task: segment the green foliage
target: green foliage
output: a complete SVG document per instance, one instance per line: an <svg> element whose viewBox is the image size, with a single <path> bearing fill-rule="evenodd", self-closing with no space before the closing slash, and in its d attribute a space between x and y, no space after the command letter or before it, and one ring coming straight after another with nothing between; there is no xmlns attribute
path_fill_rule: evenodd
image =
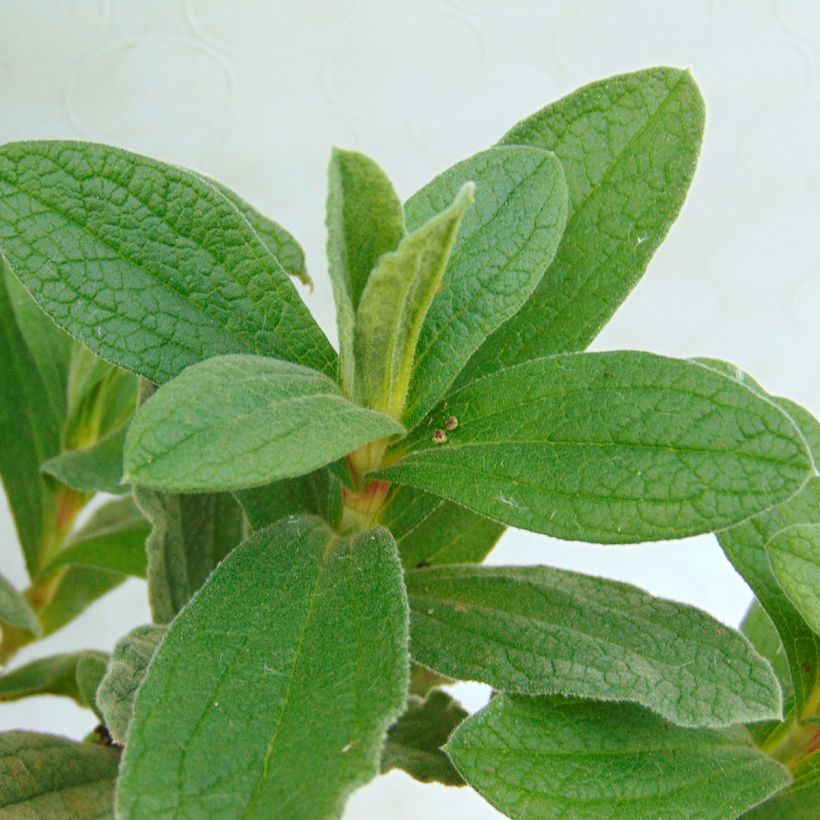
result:
<svg viewBox="0 0 820 820"><path fill-rule="evenodd" d="M0 673L0 702L45 694L72 698L102 722L82 743L19 731L0 735L0 818L339 817L350 791L395 767L424 783L472 786L512 818L802 818L816 815L820 730L820 423L805 408L775 396L733 365L715 359L677 360L642 352L583 352L640 278L683 204L700 150L704 104L689 72L660 67L598 81L533 114L493 146L445 170L403 204L385 172L360 152L332 150L326 212L328 267L337 309L340 355L332 350L289 277L311 284L298 240L219 181L119 149L81 142L29 142L0 145L0 471L30 580L19 590L0 575L0 667L30 644L57 631L129 576L144 577L153 620L121 637L110 658L92 650L37 657ZM693 607L656 598L627 584L545 567L480 567L508 524L569 540L627 544L711 532L757 596L738 633ZM466 679L493 687L490 704L471 718L442 687Z"/></svg>
<svg viewBox="0 0 820 820"><path fill-rule="evenodd" d="M458 729L446 748L465 780L502 811L515 818L554 817L637 820L676 817L735 818L790 782L789 771L757 750L744 729L684 729L673 726L637 706L554 699L533 699L502 695Z"/></svg>
<svg viewBox="0 0 820 820"><path fill-rule="evenodd" d="M8 732L0 734L0 818L48 818L52 820L101 820L112 817L114 788L120 756L116 751L87 743L77 743L64 738L42 734L25 732Z"/></svg>
<svg viewBox="0 0 820 820"><path fill-rule="evenodd" d="M123 816L156 818L175 815L269 817L273 811L289 817L336 816L351 789L376 775L384 733L403 708L408 680L407 609L395 543L386 529L369 530L352 539L341 539L314 517L291 518L262 530L233 552L216 570L190 604L172 624L138 692L118 789L118 811ZM263 698L246 698L253 691L265 692Z"/></svg>
<svg viewBox="0 0 820 820"><path fill-rule="evenodd" d="M136 484L174 492L200 492L243 489L306 473L325 465L368 442L403 432L403 428L390 418L358 406L343 397L335 384L315 371L275 359L250 356L219 356L194 366L158 390L140 409L129 430L125 446L125 479Z"/></svg>

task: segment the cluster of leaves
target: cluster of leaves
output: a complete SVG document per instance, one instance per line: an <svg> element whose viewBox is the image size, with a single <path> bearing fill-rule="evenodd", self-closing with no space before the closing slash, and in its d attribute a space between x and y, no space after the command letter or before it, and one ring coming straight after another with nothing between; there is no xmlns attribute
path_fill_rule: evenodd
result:
<svg viewBox="0 0 820 820"><path fill-rule="evenodd" d="M703 100L688 73L661 67L594 83L531 116L492 147L448 169L402 205L383 171L358 152L333 152L327 212L329 268L338 312L338 356L311 317L288 276L308 282L302 251L289 233L211 179L117 149L74 142L27 142L0 147L0 244L4 267L0 297L0 467L32 582L22 593L0 578L1 658L54 631L128 575L146 577L154 622L126 634L109 657L89 651L38 660L0 675L0 700L44 693L67 695L95 711L103 726L82 743L26 732L0 734L0 803L44 817L338 817L350 792L380 772L399 767L421 781L471 786L510 817L808 817L820 791L820 535L817 420L722 361L672 359L641 352L583 352L638 280L681 207L696 165L703 128ZM757 597L740 634L690 606L654 598L625 584L544 567L482 566L506 524L569 540L627 544L713 532ZM452 680L481 681L497 691L488 706L470 718L442 687ZM74 519L95 493L119 493L78 528Z"/></svg>

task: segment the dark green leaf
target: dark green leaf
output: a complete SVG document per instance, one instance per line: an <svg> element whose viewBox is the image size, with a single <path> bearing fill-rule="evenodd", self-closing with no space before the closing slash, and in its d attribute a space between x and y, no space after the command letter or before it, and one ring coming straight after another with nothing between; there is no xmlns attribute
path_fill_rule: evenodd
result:
<svg viewBox="0 0 820 820"><path fill-rule="evenodd" d="M350 395L354 391L355 371L353 348L355 313L371 272L382 255L395 249L404 235L404 216L401 203L389 180L375 162L360 153L334 149L330 161L327 212L328 241L327 250L329 269L336 305L340 348L341 382Z"/></svg>
<svg viewBox="0 0 820 820"><path fill-rule="evenodd" d="M94 702L93 694L96 688L92 683L95 677L98 682L106 663L106 656L102 653L90 650L57 655L35 660L6 673L0 677L0 701L12 701L35 695L56 695L69 697L77 702L80 706L93 708Z"/></svg>
<svg viewBox="0 0 820 820"><path fill-rule="evenodd" d="M15 731L0 734L0 817L11 820L108 820L112 817L114 790L120 756L115 750L88 743L79 743L64 738L42 734Z"/></svg>
<svg viewBox="0 0 820 820"><path fill-rule="evenodd" d="M411 696L406 711L389 730L382 754L382 773L394 768L402 769L421 783L437 782L452 786L465 785L442 748L452 732L469 715L457 702L442 690L434 690L424 699Z"/></svg>
<svg viewBox="0 0 820 820"><path fill-rule="evenodd" d="M463 507L423 491L407 486L398 486L394 491L379 521L390 529L397 542L403 565L407 567L430 564L479 563L489 554L504 530L504 526L483 517Z"/></svg>
<svg viewBox="0 0 820 820"><path fill-rule="evenodd" d="M815 478L797 495L785 502L741 524L717 533L720 545L735 568L749 585L777 628L789 660L797 711L801 712L813 690L820 682L820 640L783 592L773 573L765 545L779 532L791 526L817 519L820 508L820 478Z"/></svg>
<svg viewBox="0 0 820 820"><path fill-rule="evenodd" d="M676 538L714 530L742 520L795 494L814 471L805 441L789 417L748 388L701 365L640 352L615 352L559 355L534 360L493 373L451 394L411 436L397 446L409 455L374 476L428 490L498 521L566 539L610 543L625 543ZM445 445L431 442L431 431L452 416L459 421Z"/></svg>
<svg viewBox="0 0 820 820"><path fill-rule="evenodd" d="M419 339L424 321L439 288L464 215L474 201L475 184L466 182L446 208L403 239L395 251L382 256L368 280L356 312L354 341L356 396L361 403L399 418L403 415Z"/></svg>
<svg viewBox="0 0 820 820"><path fill-rule="evenodd" d="M67 565L87 565L138 577L146 577L146 551L145 542L152 529L130 495L121 499L109 502L98 509L84 527L75 533L46 569L45 574Z"/></svg>
<svg viewBox="0 0 820 820"><path fill-rule="evenodd" d="M215 567L241 540L243 532L242 514L235 499L229 494L169 495L137 487L134 494L138 505L152 526L151 532L146 542L148 593L153 619L159 623L169 623L202 585Z"/></svg>
<svg viewBox="0 0 820 820"><path fill-rule="evenodd" d="M448 677L484 682L500 690L530 695L553 694L639 703L681 726L716 726L781 718L781 691L768 663L756 654L746 639L694 607L655 598L633 586L546 567L487 567L458 565L406 571L410 608L413 659Z"/></svg>
<svg viewBox="0 0 820 820"><path fill-rule="evenodd" d="M128 425L123 425L84 449L68 451L45 462L42 466L42 470L73 489L83 492L103 492L119 494L129 489L122 481L123 465L123 449Z"/></svg>
<svg viewBox="0 0 820 820"><path fill-rule="evenodd" d="M40 471L40 464L59 453L61 420L49 399L49 391L16 322L6 287L8 273L0 267L0 442L0 472L29 572L37 573L44 555L52 548L57 502L55 487Z"/></svg>
<svg viewBox="0 0 820 820"><path fill-rule="evenodd" d="M4 623L27 631L36 635L40 633L40 626L35 614L26 598L4 577L0 574L0 632Z"/></svg>
<svg viewBox="0 0 820 820"><path fill-rule="evenodd" d="M104 676L96 691L97 702L102 713L102 718L113 739L119 743L125 743L137 690L146 674L147 668L166 632L166 627L157 625L145 625L136 628L118 641L113 650Z"/></svg>
<svg viewBox="0 0 820 820"><path fill-rule="evenodd" d="M209 183L190 172L112 147L87 143L54 141L7 144L0 149L0 246L16 275L51 317L100 356L161 384L189 365L217 354L249 352L283 358L335 375L336 357L277 260L234 206Z"/></svg>
<svg viewBox="0 0 820 820"><path fill-rule="evenodd" d="M788 702L793 697L793 688L788 659L780 636L773 622L759 601L755 599L747 612L739 629L749 640L757 652L769 661L777 677L784 695L784 702Z"/></svg>
<svg viewBox="0 0 820 820"><path fill-rule="evenodd" d="M318 518L294 517L257 532L226 559L171 626L138 692L118 789L118 814L134 819L172 816L259 817L315 818L339 815L348 792L377 773L384 734L404 706L408 679L406 603L395 544L386 529L371 530L353 539L338 539Z"/></svg>
<svg viewBox="0 0 820 820"><path fill-rule="evenodd" d="M553 262L525 306L483 344L458 382L462 385L479 376L538 356L583 350L593 340L643 274L651 258L680 211L695 169L704 127L704 104L699 91L689 72L670 68L654 68L595 82L549 106L515 126L501 141L507 145L529 145L554 152L561 162L569 188L570 210L563 239Z"/></svg>
<svg viewBox="0 0 820 820"><path fill-rule="evenodd" d="M816 820L820 798L820 750L796 764L793 770L794 782L790 786L744 815L742 820Z"/></svg>
<svg viewBox="0 0 820 820"><path fill-rule="evenodd" d="M522 307L542 278L554 256L565 227L568 206L566 185L560 163L552 153L529 147L498 147L475 155L438 176L405 204L408 229L415 230L449 206L464 183L472 180L476 185L476 204L466 214L448 262L441 289L425 317L415 357L413 374L404 421L410 429L438 402L470 358L490 334Z"/></svg>
<svg viewBox="0 0 820 820"><path fill-rule="evenodd" d="M335 460L368 442L403 432L403 428L391 418L356 405L344 398L336 385L318 372L283 361L252 356L221 356L193 366L159 390L142 405L128 431L125 448L125 480L169 491L188 492L242 489L308 473Z"/></svg>
<svg viewBox="0 0 820 820"><path fill-rule="evenodd" d="M732 820L791 781L788 769L757 751L744 727L720 730L679 728L632 704L609 704L544 698L536 699L500 695L478 714L464 722L445 748L466 781L491 803L513 818L571 818L575 820L656 820L660 818L708 818L712 820Z"/></svg>

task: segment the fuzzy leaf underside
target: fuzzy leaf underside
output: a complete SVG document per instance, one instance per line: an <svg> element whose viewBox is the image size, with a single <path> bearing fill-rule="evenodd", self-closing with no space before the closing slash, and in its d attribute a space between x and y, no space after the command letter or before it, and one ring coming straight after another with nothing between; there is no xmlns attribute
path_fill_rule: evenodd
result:
<svg viewBox="0 0 820 820"><path fill-rule="evenodd" d="M354 404L342 396L337 386L319 372L279 360L243 355L215 357L191 367L162 387L142 405L129 429L125 447L125 479L137 484L174 492L197 492L238 490L305 474L336 460L364 443L403 432L403 428L391 418Z"/></svg>
<svg viewBox="0 0 820 820"><path fill-rule="evenodd" d="M457 382L461 385L489 372L540 356L583 350L588 346L637 283L681 209L697 164L704 124L704 102L689 72L661 67L605 79L578 90L519 123L500 141L505 145L528 145L554 152L562 164L569 191L570 207L564 236L552 264L523 308L482 345Z"/></svg>
<svg viewBox="0 0 820 820"><path fill-rule="evenodd" d="M506 146L489 149L450 168L418 192L405 204L408 229L414 231L447 207L466 181L476 182L476 203L465 215L443 277L442 286L425 317L417 347L408 402L403 420L408 428L414 427L438 402L470 358L489 335L521 308L543 277L559 245L567 217L567 191L561 166L553 154L536 148Z"/></svg>
<svg viewBox="0 0 820 820"><path fill-rule="evenodd" d="M339 816L348 792L377 774L383 737L404 706L408 681L407 608L395 543L385 529L370 530L351 540L338 539L318 518L296 516L259 531L237 548L218 568L170 628L138 692L118 788L118 813L133 819L181 816L269 817L273 814L296 818ZM249 698L247 693L263 691L265 697Z"/></svg>
<svg viewBox="0 0 820 820"><path fill-rule="evenodd" d="M89 743L79 743L60 737L30 732L15 732L0 733L0 819L5 820L46 820L107 820L112 817L114 788L120 755L114 750Z"/></svg>
<svg viewBox="0 0 820 820"><path fill-rule="evenodd" d="M446 677L483 682L498 690L528 695L558 694L607 701L633 701L682 726L713 727L781 718L781 691L768 663L758 656L744 637L693 607L658 599L633 586L546 567L488 567L457 565L406 571L411 610L412 658Z"/></svg>
<svg viewBox="0 0 820 820"><path fill-rule="evenodd" d="M219 354L247 352L278 357L335 375L337 357L297 294L285 271L234 205L200 176L120 149L89 143L52 141L7 144L0 149L0 248L17 276L52 319L103 358L161 384L191 364Z"/></svg>
<svg viewBox="0 0 820 820"><path fill-rule="evenodd" d="M698 364L639 352L567 354L537 359L487 375L450 395L396 450L409 453L373 476L424 489L498 521L565 539L609 543L624 543L677 538L716 530L742 520L795 494L815 471L804 439L789 417L769 401L735 381ZM459 423L443 445L431 442L431 431L453 415Z"/></svg>
<svg viewBox="0 0 820 820"><path fill-rule="evenodd" d="M525 698L502 694L493 699L487 707L461 725L445 749L466 781L499 810L514 818L571 818L579 820L652 820L669 817L731 820L790 783L789 771L757 750L743 727L722 730L678 728L637 706L542 698Z"/></svg>

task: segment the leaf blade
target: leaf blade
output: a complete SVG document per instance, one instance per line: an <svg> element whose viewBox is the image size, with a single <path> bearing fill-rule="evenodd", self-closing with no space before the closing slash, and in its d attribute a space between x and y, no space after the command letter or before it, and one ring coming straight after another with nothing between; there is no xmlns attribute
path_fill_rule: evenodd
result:
<svg viewBox="0 0 820 820"><path fill-rule="evenodd" d="M0 575L0 629L3 623L23 629L35 635L39 634L40 626L36 616L31 606L25 598L4 576Z"/></svg>

